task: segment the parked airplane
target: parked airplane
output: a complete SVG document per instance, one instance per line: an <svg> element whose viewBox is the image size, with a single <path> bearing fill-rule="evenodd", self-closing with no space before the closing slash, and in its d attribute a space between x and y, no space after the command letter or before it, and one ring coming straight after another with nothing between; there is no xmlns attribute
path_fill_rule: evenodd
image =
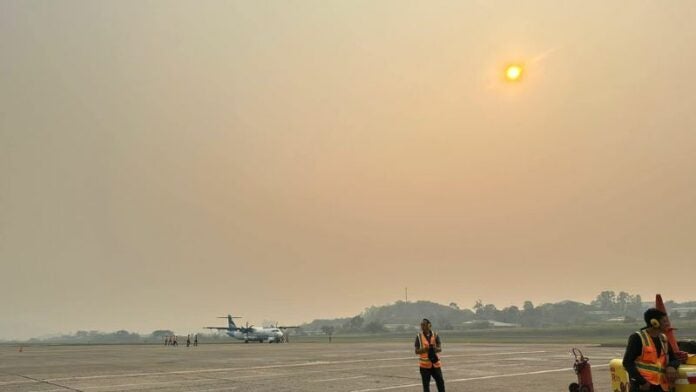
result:
<svg viewBox="0 0 696 392"><path fill-rule="evenodd" d="M204 327L207 329L214 329L220 331L225 331L227 335L236 339L242 340L246 343L252 341L275 343L288 342L287 334L284 331L291 328L298 328L293 326L254 327L253 325L249 326L248 323L244 326L240 327L235 324L233 319L242 317L238 317L229 315L225 317L223 316L217 318L227 318L228 322L228 327Z"/></svg>

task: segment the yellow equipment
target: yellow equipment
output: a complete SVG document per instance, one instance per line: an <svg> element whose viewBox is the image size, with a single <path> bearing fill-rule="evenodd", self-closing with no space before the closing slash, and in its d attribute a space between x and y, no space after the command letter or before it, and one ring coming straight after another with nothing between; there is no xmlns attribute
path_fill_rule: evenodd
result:
<svg viewBox="0 0 696 392"><path fill-rule="evenodd" d="M691 355L685 364L680 365L678 372L679 376L675 383L675 392L696 392L696 356ZM623 367L621 359L613 359L610 363L610 367L612 390L614 392L629 392L629 379L628 374Z"/></svg>

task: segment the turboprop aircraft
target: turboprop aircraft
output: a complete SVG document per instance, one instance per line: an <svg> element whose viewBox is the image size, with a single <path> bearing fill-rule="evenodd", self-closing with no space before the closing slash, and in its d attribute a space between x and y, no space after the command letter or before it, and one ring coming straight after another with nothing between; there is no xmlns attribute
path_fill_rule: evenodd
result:
<svg viewBox="0 0 696 392"><path fill-rule="evenodd" d="M288 342L287 334L283 331L293 328L298 328L295 326L282 326L260 327L254 327L253 325L237 326L233 320L233 319L242 317L228 315L217 318L227 318L228 322L228 327L204 327L207 329L214 329L220 331L225 331L227 335L236 339L242 340L246 343L252 341L274 343Z"/></svg>

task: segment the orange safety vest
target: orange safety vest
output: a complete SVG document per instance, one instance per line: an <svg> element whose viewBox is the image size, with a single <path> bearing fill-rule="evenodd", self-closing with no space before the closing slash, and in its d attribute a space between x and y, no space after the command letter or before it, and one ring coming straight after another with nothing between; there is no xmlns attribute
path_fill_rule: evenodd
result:
<svg viewBox="0 0 696 392"><path fill-rule="evenodd" d="M667 348L662 339L660 339L661 351L659 357L653 340L645 330L641 330L637 332L641 338L642 344L642 355L636 359L635 363L639 372L647 382L653 385L661 385L662 391L669 391L669 383L665 374L665 370L667 363Z"/></svg>
<svg viewBox="0 0 696 392"><path fill-rule="evenodd" d="M437 361L434 363L430 360L428 356L428 352L419 354L419 366L422 368L433 368L431 367L440 368L441 364L439 357L436 352ZM432 346L436 346L437 334L433 331L429 342L422 332L419 333L420 345L421 348L429 348L432 344Z"/></svg>

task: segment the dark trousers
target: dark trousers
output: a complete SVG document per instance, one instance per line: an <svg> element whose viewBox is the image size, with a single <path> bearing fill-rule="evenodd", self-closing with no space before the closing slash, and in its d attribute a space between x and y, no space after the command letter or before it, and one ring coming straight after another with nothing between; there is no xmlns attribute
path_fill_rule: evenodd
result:
<svg viewBox="0 0 696 392"><path fill-rule="evenodd" d="M651 387L649 390L649 392L663 392L663 391L660 385L651 385ZM631 385L631 387L630 391L633 392L639 392L639 386L637 385Z"/></svg>
<svg viewBox="0 0 696 392"><path fill-rule="evenodd" d="M435 381L437 388L438 392L445 392L445 388L444 381L442 374L441 368L431 367L433 368L420 368L420 372L422 380L424 392L430 392L430 384L431 376Z"/></svg>

